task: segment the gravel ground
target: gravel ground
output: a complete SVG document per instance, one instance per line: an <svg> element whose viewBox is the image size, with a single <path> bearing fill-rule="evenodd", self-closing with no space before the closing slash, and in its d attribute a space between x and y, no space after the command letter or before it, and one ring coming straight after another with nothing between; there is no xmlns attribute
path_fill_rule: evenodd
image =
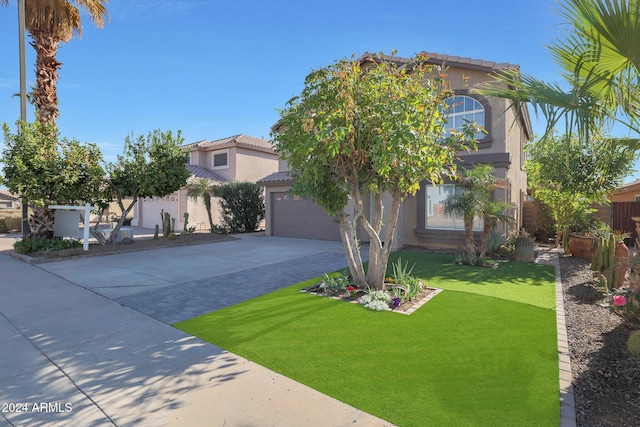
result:
<svg viewBox="0 0 640 427"><path fill-rule="evenodd" d="M587 261L569 256L560 256L560 262L566 321L574 386L577 426L640 426L640 358L633 357L626 348L627 337L635 330L640 329L640 325L629 325L619 316L597 304L603 297L592 282L592 275Z"/></svg>

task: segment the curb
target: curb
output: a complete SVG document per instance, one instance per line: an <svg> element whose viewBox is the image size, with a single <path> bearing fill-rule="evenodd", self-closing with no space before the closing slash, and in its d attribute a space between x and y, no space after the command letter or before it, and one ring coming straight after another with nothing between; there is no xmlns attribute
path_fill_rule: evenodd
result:
<svg viewBox="0 0 640 427"><path fill-rule="evenodd" d="M555 249L551 251L553 261L555 268L556 294L556 317L558 344L559 366L560 406L560 427L576 427L576 417L572 373L565 319L562 285L558 252Z"/></svg>

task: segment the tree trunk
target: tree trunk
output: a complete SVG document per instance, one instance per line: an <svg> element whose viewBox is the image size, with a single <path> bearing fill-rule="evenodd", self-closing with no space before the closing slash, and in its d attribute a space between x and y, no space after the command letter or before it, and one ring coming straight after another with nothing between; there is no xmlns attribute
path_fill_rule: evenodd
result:
<svg viewBox="0 0 640 427"><path fill-rule="evenodd" d="M138 197L138 193L135 193L132 201L127 208L124 207L123 198L118 195L118 199L117 202L121 210L121 214L118 222L114 228L112 229L111 234L107 242L115 245L117 236L119 231L123 225L127 215L133 208L137 202Z"/></svg>
<svg viewBox="0 0 640 427"><path fill-rule="evenodd" d="M102 209L98 217L96 224L92 227L90 228L90 232L92 236L96 239L101 246L105 246L107 242L103 235L99 232L98 228L100 224L105 211L105 209Z"/></svg>
<svg viewBox="0 0 640 427"><path fill-rule="evenodd" d="M379 234L380 227L377 229L369 223L364 215L359 215L360 223L370 237L370 259L372 256L376 260L375 264L369 263L367 274L367 283L371 286L379 289L383 287L390 253L393 242L393 235L397 222L401 200L400 193L393 193L389 220L384 238L384 246ZM380 210L380 213L374 213L374 218L382 218L382 203L376 205L376 211Z"/></svg>
<svg viewBox="0 0 640 427"><path fill-rule="evenodd" d="M210 226L210 233L214 233L214 227L211 210L211 201L210 194L209 196L208 193L203 196L204 200L205 207L207 211L208 219Z"/></svg>
<svg viewBox="0 0 640 427"><path fill-rule="evenodd" d="M53 239L54 233L55 215L55 211L46 207L34 207L32 210L32 214L28 220L30 232L28 237L35 237L40 238Z"/></svg>
<svg viewBox="0 0 640 427"><path fill-rule="evenodd" d="M30 43L36 52L36 83L34 91L34 100L37 118L40 123L45 124L51 124L55 125L56 120L59 115L58 108L58 101L56 89L58 76L56 71L63 65L56 60L59 40L49 33L34 30L30 32L33 41Z"/></svg>
<svg viewBox="0 0 640 427"><path fill-rule="evenodd" d="M339 228L351 277L353 283L361 287L366 286L366 280L363 263L361 258L359 245L357 240L355 224L347 220L343 214L338 217Z"/></svg>
<svg viewBox="0 0 640 427"><path fill-rule="evenodd" d="M479 258L483 260L484 259L486 258L486 254L488 245L488 236L491 230L492 226L491 222L489 221L485 218L483 232L481 237L481 241Z"/></svg>
<svg viewBox="0 0 640 427"><path fill-rule="evenodd" d="M464 215L464 228L466 252L469 262L472 263L474 262L476 257L474 237L473 228L473 215Z"/></svg>

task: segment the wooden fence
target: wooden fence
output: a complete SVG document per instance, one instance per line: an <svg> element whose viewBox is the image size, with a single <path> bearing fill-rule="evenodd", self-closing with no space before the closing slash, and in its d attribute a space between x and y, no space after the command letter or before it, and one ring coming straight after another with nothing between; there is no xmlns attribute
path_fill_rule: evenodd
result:
<svg viewBox="0 0 640 427"><path fill-rule="evenodd" d="M603 222L610 225L613 230L618 230L628 232L633 234L631 238L626 240L627 245L635 243L635 223L630 217L640 217L640 202L616 202L609 205L595 205L591 207L596 210L595 214L598 219ZM549 222L554 223L551 218L545 217L544 213L537 204L531 201L525 201L523 207L523 227L530 233L535 233L540 227Z"/></svg>
<svg viewBox="0 0 640 427"><path fill-rule="evenodd" d="M615 230L625 231L631 234L631 238L624 241L629 246L633 246L637 237L635 226L635 222L630 218L635 217L640 217L640 202L614 202L612 205L612 229Z"/></svg>

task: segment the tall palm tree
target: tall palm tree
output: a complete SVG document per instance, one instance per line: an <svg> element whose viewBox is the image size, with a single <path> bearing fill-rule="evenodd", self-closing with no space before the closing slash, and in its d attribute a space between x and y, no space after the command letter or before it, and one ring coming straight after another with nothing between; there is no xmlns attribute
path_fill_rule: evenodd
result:
<svg viewBox="0 0 640 427"><path fill-rule="evenodd" d="M565 36L549 47L555 62L561 66L564 78L570 89L565 90L558 84L545 82L513 70L498 76L495 83L486 84L478 90L482 94L501 97L513 100L517 107L528 101L536 112L541 112L547 120L546 136L551 135L556 125L564 121L566 125L565 134L577 133L581 140L597 137L605 124L616 122L621 123L633 131L640 132L640 93L639 89L640 55L640 0L562 0L560 4L561 15L567 20L568 28Z"/></svg>
<svg viewBox="0 0 640 427"><path fill-rule="evenodd" d="M33 94L37 118L42 124L54 124L59 114L56 89L57 83L57 71L63 64L56 59L59 42L68 42L74 34L82 36L82 25L80 15L80 8L86 12L94 24L101 29L104 25L104 20L108 18L106 7L108 0L25 0L25 26L32 40L31 44L36 52L36 83ZM0 0L0 5L8 6L9 0Z"/></svg>
<svg viewBox="0 0 640 427"><path fill-rule="evenodd" d="M213 233L214 231L214 227L211 210L212 207L211 202L211 182L205 178L201 178L195 182L192 187L188 191L188 196L192 198L195 202L201 197L206 207L209 222L210 226L210 232Z"/></svg>

